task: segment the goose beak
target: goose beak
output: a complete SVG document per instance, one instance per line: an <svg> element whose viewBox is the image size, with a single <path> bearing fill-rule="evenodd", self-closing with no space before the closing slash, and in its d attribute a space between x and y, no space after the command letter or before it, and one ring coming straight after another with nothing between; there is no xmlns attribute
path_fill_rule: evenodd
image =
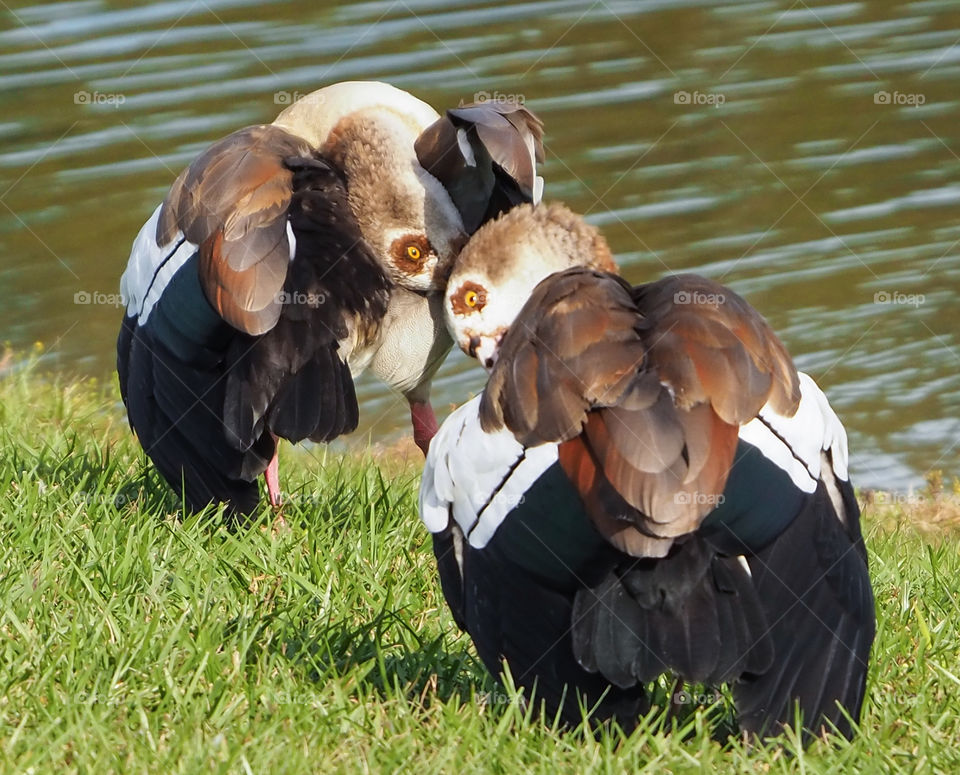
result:
<svg viewBox="0 0 960 775"><path fill-rule="evenodd" d="M469 340L468 345L465 349L468 355L476 359L488 370L492 369L495 364L497 359L500 342L502 338L502 334L494 337L472 335Z"/></svg>

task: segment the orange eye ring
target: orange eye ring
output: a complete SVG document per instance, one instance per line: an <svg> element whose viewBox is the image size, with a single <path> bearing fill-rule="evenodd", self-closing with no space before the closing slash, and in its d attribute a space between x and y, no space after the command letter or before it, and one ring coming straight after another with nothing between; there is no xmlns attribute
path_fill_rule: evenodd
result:
<svg viewBox="0 0 960 775"><path fill-rule="evenodd" d="M414 261L419 261L422 256L422 251L418 246L414 245L408 245L406 249L406 254L408 258Z"/></svg>
<svg viewBox="0 0 960 775"><path fill-rule="evenodd" d="M479 312L484 308L488 301L486 288L472 281L467 281L454 291L449 298L449 302L454 313L458 315L466 315Z"/></svg>

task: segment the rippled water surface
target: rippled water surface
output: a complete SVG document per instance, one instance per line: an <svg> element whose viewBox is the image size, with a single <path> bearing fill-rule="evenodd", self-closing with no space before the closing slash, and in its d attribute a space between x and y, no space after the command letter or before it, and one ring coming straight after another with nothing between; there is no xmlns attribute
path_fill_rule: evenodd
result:
<svg viewBox="0 0 960 775"><path fill-rule="evenodd" d="M818 378L851 432L853 472L863 485L908 488L933 467L960 474L956 444L960 436L960 316L955 298L960 281L960 5L950 0L840 2L569 1L490 3L424 0L318 4L240 0L180 0L136 5L80 0L72 2L3 5L0 39L0 337L19 351L42 340L50 367L107 377L121 310L111 303L132 239L177 173L207 144L239 126L271 120L287 100L339 79L385 79L442 108L484 92L521 96L547 123L546 197L564 200L602 227L631 281L692 269L729 284L767 315L803 368ZM407 424L406 407L369 379L362 385L365 424L356 439L400 434ZM436 404L444 410L480 387L484 376L461 356L450 358L436 383Z"/></svg>

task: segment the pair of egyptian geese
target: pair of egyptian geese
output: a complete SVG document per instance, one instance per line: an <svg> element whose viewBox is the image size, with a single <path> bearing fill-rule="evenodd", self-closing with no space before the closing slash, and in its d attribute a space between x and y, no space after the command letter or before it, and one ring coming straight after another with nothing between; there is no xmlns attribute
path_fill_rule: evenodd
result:
<svg viewBox="0 0 960 775"><path fill-rule="evenodd" d="M409 400L415 441L426 452L419 511L432 536L443 592L458 625L469 633L484 664L496 676L506 663L514 680L550 716L575 725L587 714L631 727L650 706L650 682L665 673L685 682L730 686L743 732L763 736L800 722L810 734L834 729L849 738L859 718L875 626L874 604L843 427L812 378L800 372L762 316L731 290L696 275L675 275L634 287L622 279L601 234L561 204L541 204L542 123L522 106L491 102L449 110L443 117L412 95L384 84L353 82L326 87L287 107L272 124L243 128L211 146L182 173L136 238L122 284L127 306L118 342L119 381L131 425L155 466L193 509L221 501L240 515L257 509L261 474L271 503L278 504L277 439L329 441L358 425L354 377L367 368ZM454 342L490 372L486 389L452 413L439 429L429 402L430 381Z"/></svg>

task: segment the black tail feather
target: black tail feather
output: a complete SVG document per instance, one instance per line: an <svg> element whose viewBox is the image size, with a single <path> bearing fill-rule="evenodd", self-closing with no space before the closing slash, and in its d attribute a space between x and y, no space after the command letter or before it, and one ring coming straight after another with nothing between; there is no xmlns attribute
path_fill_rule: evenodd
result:
<svg viewBox="0 0 960 775"><path fill-rule="evenodd" d="M165 364L162 345L146 339L143 330L125 324L124 328L131 331L118 342L120 360L125 361L121 377L130 423L136 430L141 444L160 472L177 492L182 490L188 507L196 511L211 503L227 501L236 513L249 513L256 508L258 497L257 483L238 478L244 457L232 447L210 406L223 394L215 379L203 381L198 373L179 370L175 376ZM202 450L181 429L193 427L194 423L217 430L213 436L206 438Z"/></svg>
<svg viewBox="0 0 960 775"><path fill-rule="evenodd" d="M570 635L573 618L573 597L569 590L553 588L540 579L514 565L503 565L495 561L485 552L468 551L464 558L464 608L466 621L471 624L470 632L482 660L491 674L498 675L502 671L501 660L506 659L515 684L526 689L528 698L533 693L536 703L543 703L549 716L558 715L563 723L576 726L582 719L581 703L600 719L615 718L626 728L631 728L647 707L645 687L639 684L625 689L610 685L603 675L586 671L574 656Z"/></svg>
<svg viewBox="0 0 960 775"><path fill-rule="evenodd" d="M764 636L766 622L750 575L737 559L717 556L703 540L696 537L676 545L664 560L638 560L612 571L600 585L579 591L574 608L573 645L579 661L587 670L599 672L616 685L624 687L650 680L670 670L687 681L712 684L731 680L746 670L765 671L774 655Z"/></svg>
<svg viewBox="0 0 960 775"><path fill-rule="evenodd" d="M779 724L791 724L794 718L794 700L799 704L805 729L816 731L834 724L844 736L850 737L853 731L840 706L854 719L858 719L864 695L869 654L875 631L874 603L857 524L855 537L850 536L838 518L822 484L793 524L771 544L749 560L763 608L770 623L769 636L777 656L775 670L746 677L733 687L743 728L758 734L775 734Z"/></svg>

